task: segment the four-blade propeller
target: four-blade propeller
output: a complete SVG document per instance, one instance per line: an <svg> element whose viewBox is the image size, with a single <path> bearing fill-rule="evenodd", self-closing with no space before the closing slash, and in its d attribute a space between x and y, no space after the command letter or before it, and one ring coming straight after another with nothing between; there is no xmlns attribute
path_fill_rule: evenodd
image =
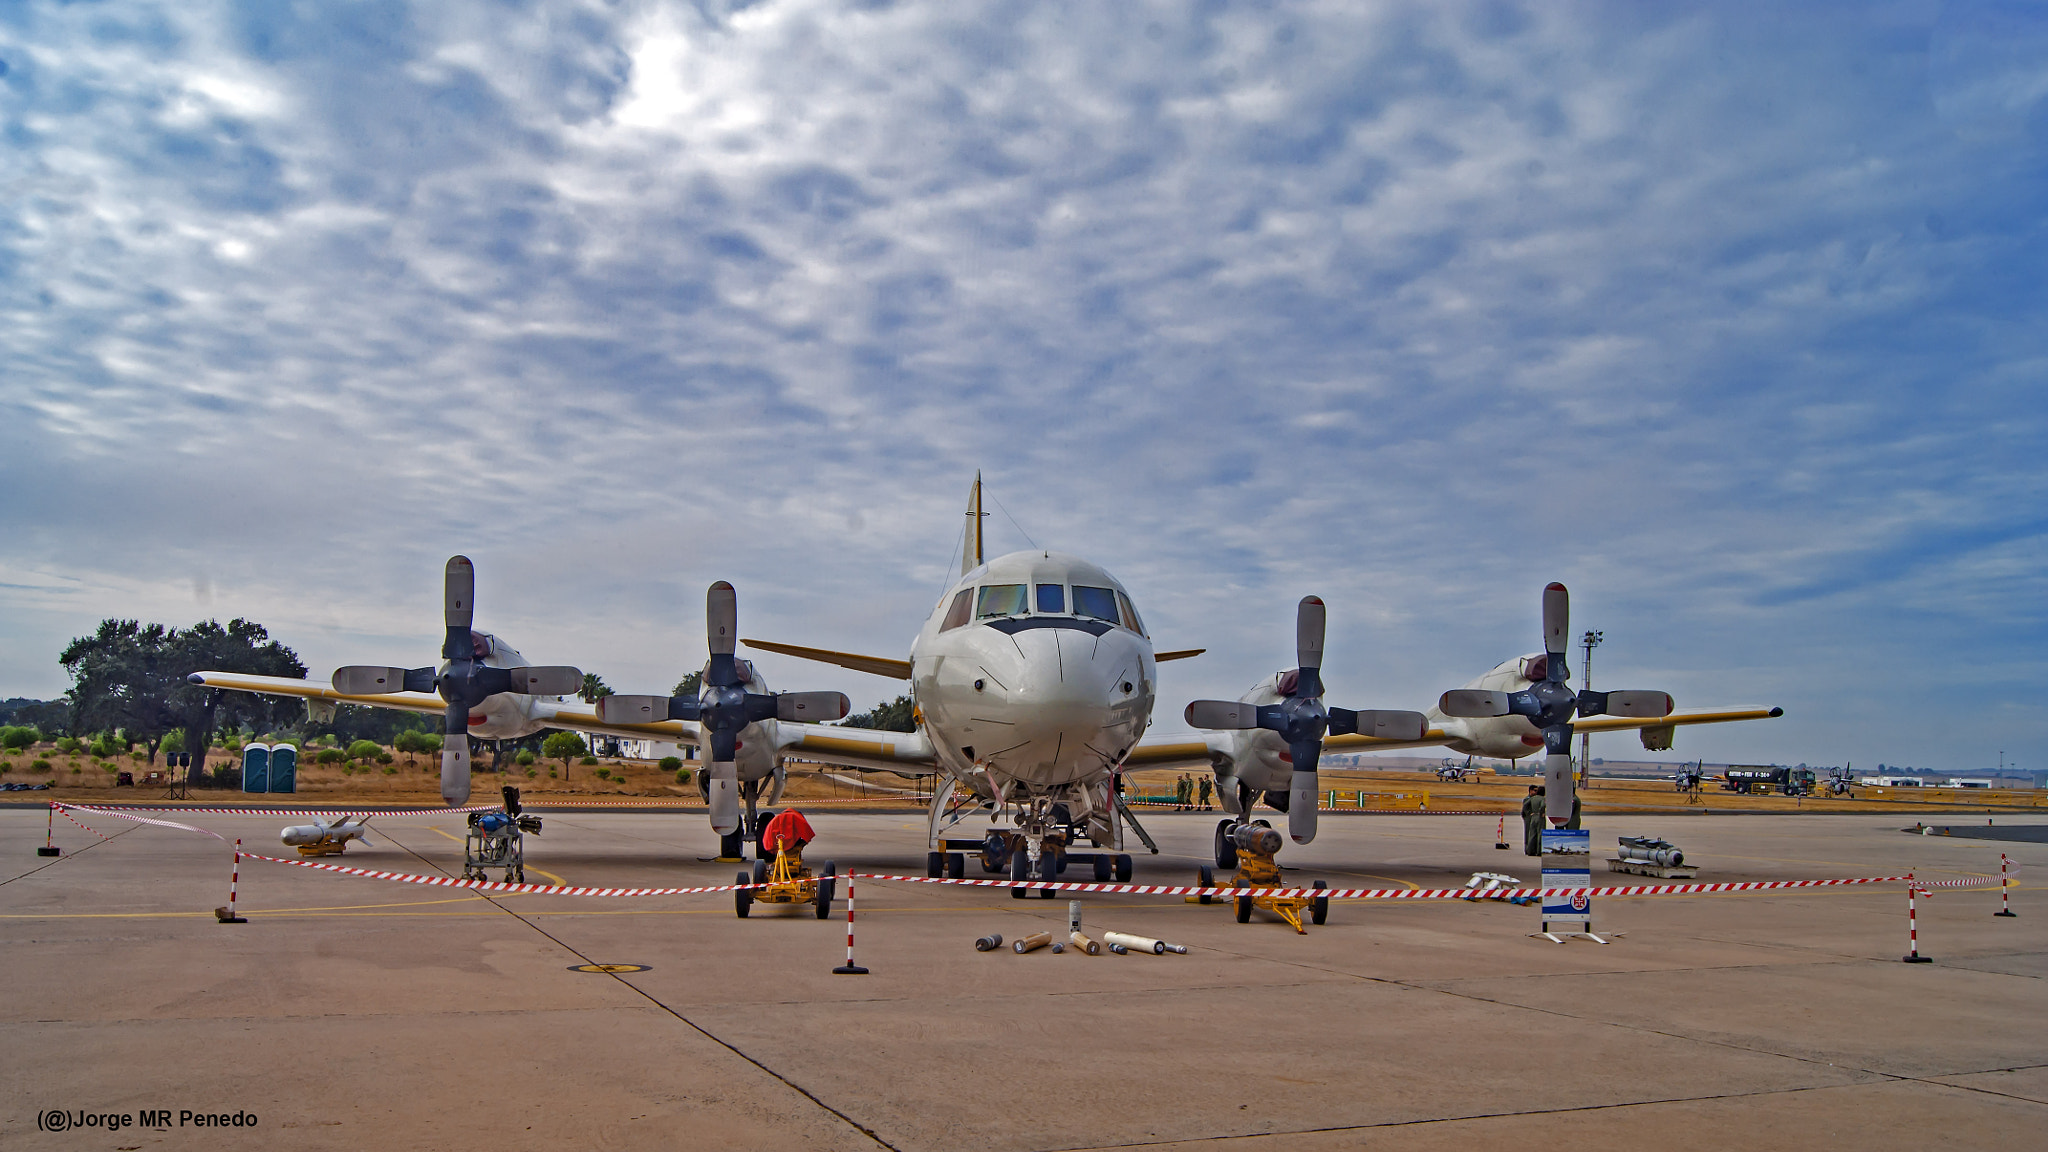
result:
<svg viewBox="0 0 2048 1152"><path fill-rule="evenodd" d="M1327 609L1321 599L1310 595L1300 600L1297 611L1297 669L1281 677L1278 688L1284 699L1271 705L1199 699L1186 707L1185 720L1191 727L1214 730L1262 729L1275 732L1287 745L1292 768L1288 797L1289 836L1297 843L1308 844L1316 835L1320 792L1318 766L1325 735L1363 734L1398 740L1418 740L1426 728L1426 718L1416 711L1328 709L1321 699L1324 688L1320 679Z"/></svg>
<svg viewBox="0 0 2048 1152"><path fill-rule="evenodd" d="M447 562L444 585L446 637L442 654L445 662L441 669L352 666L335 669L330 682L337 693L358 696L400 692L437 692L446 703L441 778L441 795L450 806L465 804L470 792L469 716L489 697L503 693L558 696L572 694L582 686L582 671L570 666L530 666L508 669L487 666L488 647L482 637L472 632L475 576L471 560L458 554Z"/></svg>
<svg viewBox="0 0 2048 1152"><path fill-rule="evenodd" d="M1563 583L1552 582L1545 589L1542 603L1545 649L1540 666L1527 669L1531 687L1516 693L1463 689L1443 693L1439 706L1444 715L1458 717L1523 716L1542 733L1546 751L1545 778L1546 815L1556 827L1569 821L1574 786L1569 749L1575 718L1601 715L1654 718L1670 715L1674 706L1670 695L1656 691L1574 692L1563 683L1570 675L1564 656L1569 632L1569 594Z"/></svg>
<svg viewBox="0 0 2048 1152"><path fill-rule="evenodd" d="M735 833L740 823L736 757L741 733L749 724L768 719L807 722L838 720L850 712L850 700L839 692L746 693L736 658L736 593L732 584L719 580L707 593L707 639L710 655L697 697L609 695L596 703L599 721L609 724L649 724L671 719L697 722L709 747L708 790L711 824L722 837Z"/></svg>

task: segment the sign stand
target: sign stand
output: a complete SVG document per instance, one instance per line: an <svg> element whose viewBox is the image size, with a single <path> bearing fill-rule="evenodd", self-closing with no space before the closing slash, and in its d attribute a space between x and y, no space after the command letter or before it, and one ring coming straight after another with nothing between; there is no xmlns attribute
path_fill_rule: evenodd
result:
<svg viewBox="0 0 2048 1152"><path fill-rule="evenodd" d="M1590 833L1585 830L1548 829L1542 832L1542 895L1540 930L1530 936L1562 944L1572 938L1583 938L1603 945L1610 942L1592 931L1590 908ZM1618 938L1625 934L1610 932L1611 936Z"/></svg>

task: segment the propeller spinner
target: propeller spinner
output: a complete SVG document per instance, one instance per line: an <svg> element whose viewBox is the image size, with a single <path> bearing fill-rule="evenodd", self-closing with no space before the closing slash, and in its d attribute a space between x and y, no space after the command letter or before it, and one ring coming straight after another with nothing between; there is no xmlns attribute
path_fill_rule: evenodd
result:
<svg viewBox="0 0 2048 1152"><path fill-rule="evenodd" d="M676 697L615 695L602 698L596 704L599 721L610 724L648 724L670 719L697 722L709 747L708 790L712 828L723 837L738 832L740 821L736 757L739 734L749 725L768 718L809 723L840 719L850 712L850 700L839 692L746 693L735 656L737 607L734 585L719 580L707 592L707 641L710 656L697 697Z"/></svg>
<svg viewBox="0 0 2048 1152"><path fill-rule="evenodd" d="M1330 709L1323 704L1321 675L1327 607L1321 599L1310 595L1299 602L1297 610L1297 670L1281 678L1282 701L1271 705L1211 700L1196 701L1187 706L1184 718L1191 727L1214 730L1262 729L1275 732L1287 744L1292 765L1288 803L1289 835L1296 843L1309 844L1316 835L1320 793L1318 766L1325 735L1367 734L1397 740L1418 740L1426 727L1426 717L1414 711Z"/></svg>
<svg viewBox="0 0 2048 1152"><path fill-rule="evenodd" d="M1445 715L1457 717L1523 716L1542 733L1546 750L1545 779L1546 813L1554 827L1569 821L1575 785L1569 751L1574 719L1600 715L1653 718L1669 715L1675 706L1669 694L1655 691L1574 692L1563 684L1570 674L1564 658L1569 632L1569 594L1563 583L1551 582L1544 591L1542 603L1545 649L1541 674L1526 690L1517 693L1464 689L1444 693L1438 706Z"/></svg>
<svg viewBox="0 0 2048 1152"><path fill-rule="evenodd" d="M509 692L532 695L568 695L580 689L583 672L571 666L532 666L504 669L487 666L472 632L475 570L469 558L457 555L447 562L444 583L444 618L447 630L443 651L444 666L409 669L391 667L349 666L336 669L330 679L335 690L342 695L373 695L395 692L437 692L446 703L441 780L441 795L450 806L465 804L471 790L468 719L473 710L491 696Z"/></svg>

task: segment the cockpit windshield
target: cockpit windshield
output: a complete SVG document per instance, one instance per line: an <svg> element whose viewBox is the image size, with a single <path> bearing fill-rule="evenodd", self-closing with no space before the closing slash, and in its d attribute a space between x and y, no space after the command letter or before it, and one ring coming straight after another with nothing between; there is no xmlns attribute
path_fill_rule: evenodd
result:
<svg viewBox="0 0 2048 1152"><path fill-rule="evenodd" d="M1026 610L1026 584L1006 584L983 586L979 590L976 614L977 619L1024 614Z"/></svg>
<svg viewBox="0 0 2048 1152"><path fill-rule="evenodd" d="M1103 620L1113 624L1121 623L1114 589L1075 585L1072 589L1075 615Z"/></svg>
<svg viewBox="0 0 2048 1152"><path fill-rule="evenodd" d="M1038 613L1055 614L1063 614L1065 610L1065 588L1059 584L1037 584L1036 589L1036 609Z"/></svg>

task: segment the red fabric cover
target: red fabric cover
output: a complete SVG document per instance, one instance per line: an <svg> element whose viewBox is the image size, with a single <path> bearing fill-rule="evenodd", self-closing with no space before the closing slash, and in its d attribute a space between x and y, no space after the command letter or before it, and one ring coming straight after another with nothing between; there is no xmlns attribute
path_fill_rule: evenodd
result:
<svg viewBox="0 0 2048 1152"><path fill-rule="evenodd" d="M799 811L792 809L781 812L769 822L762 839L763 844L772 851L787 847L797 847L815 838L815 834L805 818Z"/></svg>

